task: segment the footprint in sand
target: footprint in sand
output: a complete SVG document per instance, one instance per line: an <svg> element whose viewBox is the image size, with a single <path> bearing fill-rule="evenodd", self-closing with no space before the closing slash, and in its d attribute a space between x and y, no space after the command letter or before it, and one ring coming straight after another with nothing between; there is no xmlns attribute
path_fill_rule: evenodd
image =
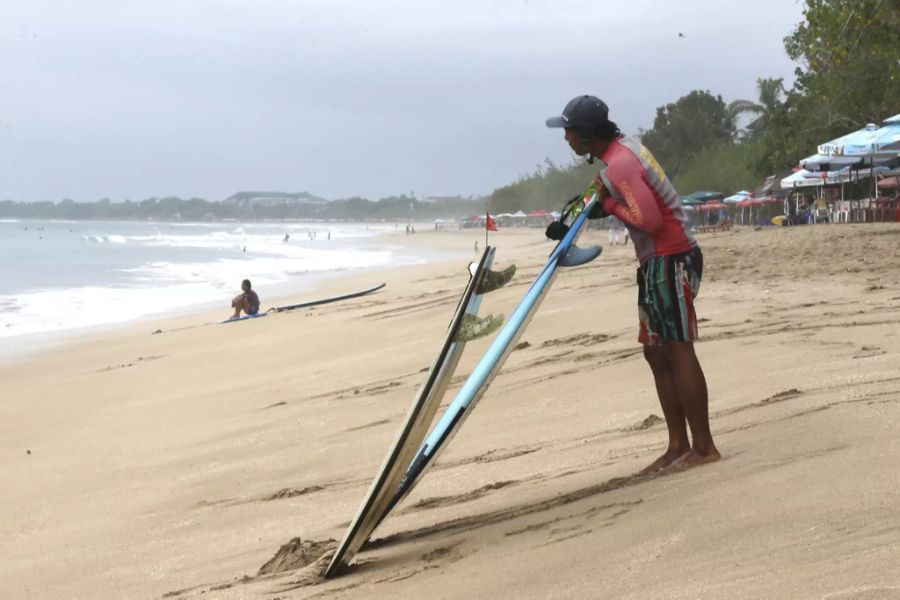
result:
<svg viewBox="0 0 900 600"><path fill-rule="evenodd" d="M878 347L872 346L862 346L859 351L852 358L857 359L868 358L885 354L886 352L882 349Z"/></svg>
<svg viewBox="0 0 900 600"><path fill-rule="evenodd" d="M346 432L350 432L362 430L383 425L392 423L390 419L383 419L362 425L349 428L344 430Z"/></svg>
<svg viewBox="0 0 900 600"><path fill-rule="evenodd" d="M779 392L761 401L762 404L774 402L779 402L794 398L798 396L802 393L799 389L795 388L790 389L785 391Z"/></svg>
<svg viewBox="0 0 900 600"><path fill-rule="evenodd" d="M496 490L520 483L520 481L499 481L481 487L466 493L456 495L427 498L419 501L407 508L404 512L419 510L430 509L472 501L486 495L490 492Z"/></svg>
<svg viewBox="0 0 900 600"><path fill-rule="evenodd" d="M607 341L610 336L600 333L583 333L561 338L551 339L544 342L541 347L544 348L565 345L590 346Z"/></svg>
<svg viewBox="0 0 900 600"><path fill-rule="evenodd" d="M285 488L267 497L263 498L264 501L271 501L299 496L323 490L326 488L316 485L308 486L298 490L298 489Z"/></svg>
<svg viewBox="0 0 900 600"><path fill-rule="evenodd" d="M127 368L132 367L140 363L145 362L156 360L167 357L169 355L153 355L149 356L143 356L139 357L131 362L112 366L104 367L96 372L104 372L123 368Z"/></svg>

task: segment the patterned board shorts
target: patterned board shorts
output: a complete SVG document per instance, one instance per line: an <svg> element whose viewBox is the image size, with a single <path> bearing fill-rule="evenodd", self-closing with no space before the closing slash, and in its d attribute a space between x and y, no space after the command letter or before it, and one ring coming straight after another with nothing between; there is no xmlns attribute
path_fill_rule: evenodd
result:
<svg viewBox="0 0 900 600"><path fill-rule="evenodd" d="M666 342L692 342L698 338L697 321L694 305L694 300L699 291L703 265L703 256L699 247L694 247L691 251L675 255L655 257L648 260L639 267L637 273L637 281L639 290L638 305L640 328L638 341L645 345L660 345Z"/></svg>

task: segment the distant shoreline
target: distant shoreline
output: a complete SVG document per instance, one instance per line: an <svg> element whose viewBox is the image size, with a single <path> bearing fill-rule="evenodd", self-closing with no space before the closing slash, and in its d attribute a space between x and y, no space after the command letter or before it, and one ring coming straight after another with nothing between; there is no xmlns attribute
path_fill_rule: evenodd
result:
<svg viewBox="0 0 900 600"><path fill-rule="evenodd" d="M204 324L213 324L227 317L230 310L228 303L230 297L226 293L220 301L189 304L179 308L143 315L136 318L68 329L27 333L2 338L5 342L0 349L0 365L5 366L38 358L46 352L61 350L93 338L135 329L165 329L170 322L200 321ZM390 279L390 274L418 265L414 264L389 264L380 266L306 272L289 282L267 286L266 291L261 294L263 310L276 305L308 300L336 293L352 292L367 287L369 282L382 283ZM472 230L444 230L437 232L430 228L423 228L419 234L405 235L399 231L383 232L366 239L377 244L385 244L422 253L423 261L420 265L433 266L443 264L451 265L458 259L462 265L473 247L473 240L483 240L483 232ZM521 235L520 231L506 233L511 236ZM437 258L427 259L428 254L434 254Z"/></svg>

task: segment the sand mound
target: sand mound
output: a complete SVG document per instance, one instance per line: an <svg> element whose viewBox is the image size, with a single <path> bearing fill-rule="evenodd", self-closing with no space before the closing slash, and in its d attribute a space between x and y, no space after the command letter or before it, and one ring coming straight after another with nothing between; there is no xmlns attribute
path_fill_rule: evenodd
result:
<svg viewBox="0 0 900 600"><path fill-rule="evenodd" d="M655 414L650 414L647 418L626 428L626 431L639 431L648 429L659 423L663 423L665 421L663 419Z"/></svg>
<svg viewBox="0 0 900 600"><path fill-rule="evenodd" d="M324 541L313 541L303 540L298 537L281 546L274 556L259 569L257 576L290 571L303 568L313 564L322 562L325 554L330 556L336 548L337 542L332 539ZM326 567L328 561L324 561Z"/></svg>

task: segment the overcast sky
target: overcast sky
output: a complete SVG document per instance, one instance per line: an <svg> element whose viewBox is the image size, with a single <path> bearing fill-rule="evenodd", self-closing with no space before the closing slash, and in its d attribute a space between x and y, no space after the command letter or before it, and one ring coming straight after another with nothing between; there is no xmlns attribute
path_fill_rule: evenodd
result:
<svg viewBox="0 0 900 600"><path fill-rule="evenodd" d="M172 195L220 200L239 190L307 191L330 199L357 195L374 198L414 191L417 196L486 194L528 172L547 157L563 162L570 157L560 131L547 129L543 123L575 95L591 93L607 101L612 117L627 134L652 125L656 108L696 89L707 89L728 101L738 98L756 99L757 77L782 77L792 83L794 66L784 54L782 39L803 16L797 0L517 0L397 0L393 1L337 0L77 0L6 0L0 3L0 199L135 200Z"/></svg>

